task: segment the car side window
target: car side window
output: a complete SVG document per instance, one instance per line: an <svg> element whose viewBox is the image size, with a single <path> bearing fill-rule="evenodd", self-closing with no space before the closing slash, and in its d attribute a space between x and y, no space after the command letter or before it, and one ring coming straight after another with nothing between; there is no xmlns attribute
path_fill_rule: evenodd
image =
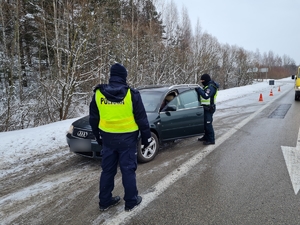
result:
<svg viewBox="0 0 300 225"><path fill-rule="evenodd" d="M180 102L178 109L184 109L198 107L200 104L198 100L198 98L197 94L195 90L189 90L187 91L186 91L177 96L179 98L178 101L179 102Z"/></svg>
<svg viewBox="0 0 300 225"><path fill-rule="evenodd" d="M173 99L174 99L177 94L178 93L173 92L169 92L171 93L168 93L166 97L164 99L161 105L160 110L160 111L164 111L166 110L168 105L170 104L168 103L171 103Z"/></svg>

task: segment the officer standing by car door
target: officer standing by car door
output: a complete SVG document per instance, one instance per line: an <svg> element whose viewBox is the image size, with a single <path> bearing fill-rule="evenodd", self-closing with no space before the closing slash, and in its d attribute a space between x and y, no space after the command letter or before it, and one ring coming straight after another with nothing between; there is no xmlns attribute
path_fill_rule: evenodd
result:
<svg viewBox="0 0 300 225"><path fill-rule="evenodd" d="M204 109L204 136L200 138L198 138L198 141L203 141L203 145L208 145L215 144L215 135L212 123L213 121L213 115L216 110L216 99L218 92L219 85L214 81L211 78L209 74L203 74L200 79L203 86L203 89L199 87L195 89L199 96L200 102Z"/></svg>
<svg viewBox="0 0 300 225"><path fill-rule="evenodd" d="M104 211L120 202L120 196L112 197L112 192L114 188L114 178L117 172L118 163L122 174L122 180L124 191L125 211L130 211L141 203L142 197L138 195L136 180L137 158L137 146L139 130L141 134L142 144L145 148L150 144L152 139L149 124L143 103L139 92L129 87L126 82L127 74L127 69L121 64L117 63L111 66L109 84L100 84L95 87L94 92L90 106L89 122L92 128L93 133L98 143L102 145L102 160L101 164L102 170L100 178L100 182L99 205L100 211ZM102 140L100 139L101 134Z"/></svg>

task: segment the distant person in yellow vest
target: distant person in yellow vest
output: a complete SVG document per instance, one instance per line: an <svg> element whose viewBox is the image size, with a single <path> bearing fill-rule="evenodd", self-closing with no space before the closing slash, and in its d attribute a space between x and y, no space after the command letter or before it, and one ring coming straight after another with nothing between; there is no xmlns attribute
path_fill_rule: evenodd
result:
<svg viewBox="0 0 300 225"><path fill-rule="evenodd" d="M131 88L127 84L126 80L127 76L127 69L121 64L117 63L111 66L109 84L100 84L95 87L94 91L94 95L90 104L89 122L92 128L93 133L97 141L102 147L102 160L101 164L102 170L100 178L100 182L99 205L100 211L104 211L117 204L121 201L119 196L112 196L112 192L114 188L114 178L117 172L118 163L122 174L122 181L125 193L124 197L125 205L125 211L130 211L141 203L142 197L138 195L136 180L137 158L137 146L139 131L141 134L142 146L147 147L151 142L151 134L149 124L143 103L139 91Z"/></svg>
<svg viewBox="0 0 300 225"><path fill-rule="evenodd" d="M213 114L215 113L216 109L216 99L218 92L219 84L212 80L209 74L202 74L200 80L203 86L203 90L202 88L197 88L195 89L199 96L199 99L204 109L204 136L200 138L198 138L198 141L203 141L204 146L205 145L211 145L215 144L215 135L212 123L213 123Z"/></svg>

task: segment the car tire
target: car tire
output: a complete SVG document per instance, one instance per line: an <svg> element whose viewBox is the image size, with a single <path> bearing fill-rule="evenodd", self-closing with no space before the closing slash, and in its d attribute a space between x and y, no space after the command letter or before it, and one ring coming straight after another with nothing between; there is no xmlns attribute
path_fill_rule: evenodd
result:
<svg viewBox="0 0 300 225"><path fill-rule="evenodd" d="M151 132L151 135L155 142L150 148L145 151L145 150L141 148L141 141L139 141L138 148L137 158L138 162L142 163L146 163L152 161L158 153L159 147L159 142L157 137L155 133Z"/></svg>

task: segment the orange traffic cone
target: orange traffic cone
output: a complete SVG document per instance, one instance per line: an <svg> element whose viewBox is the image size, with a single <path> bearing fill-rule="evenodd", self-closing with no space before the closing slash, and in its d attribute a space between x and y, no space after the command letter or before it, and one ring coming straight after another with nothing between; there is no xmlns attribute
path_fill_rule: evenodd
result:
<svg viewBox="0 0 300 225"><path fill-rule="evenodd" d="M269 95L269 96L273 96L272 88Z"/></svg>
<svg viewBox="0 0 300 225"><path fill-rule="evenodd" d="M260 94L259 101L263 101L263 97L262 94Z"/></svg>
<svg viewBox="0 0 300 225"><path fill-rule="evenodd" d="M278 88L278 92L280 92L280 85Z"/></svg>

